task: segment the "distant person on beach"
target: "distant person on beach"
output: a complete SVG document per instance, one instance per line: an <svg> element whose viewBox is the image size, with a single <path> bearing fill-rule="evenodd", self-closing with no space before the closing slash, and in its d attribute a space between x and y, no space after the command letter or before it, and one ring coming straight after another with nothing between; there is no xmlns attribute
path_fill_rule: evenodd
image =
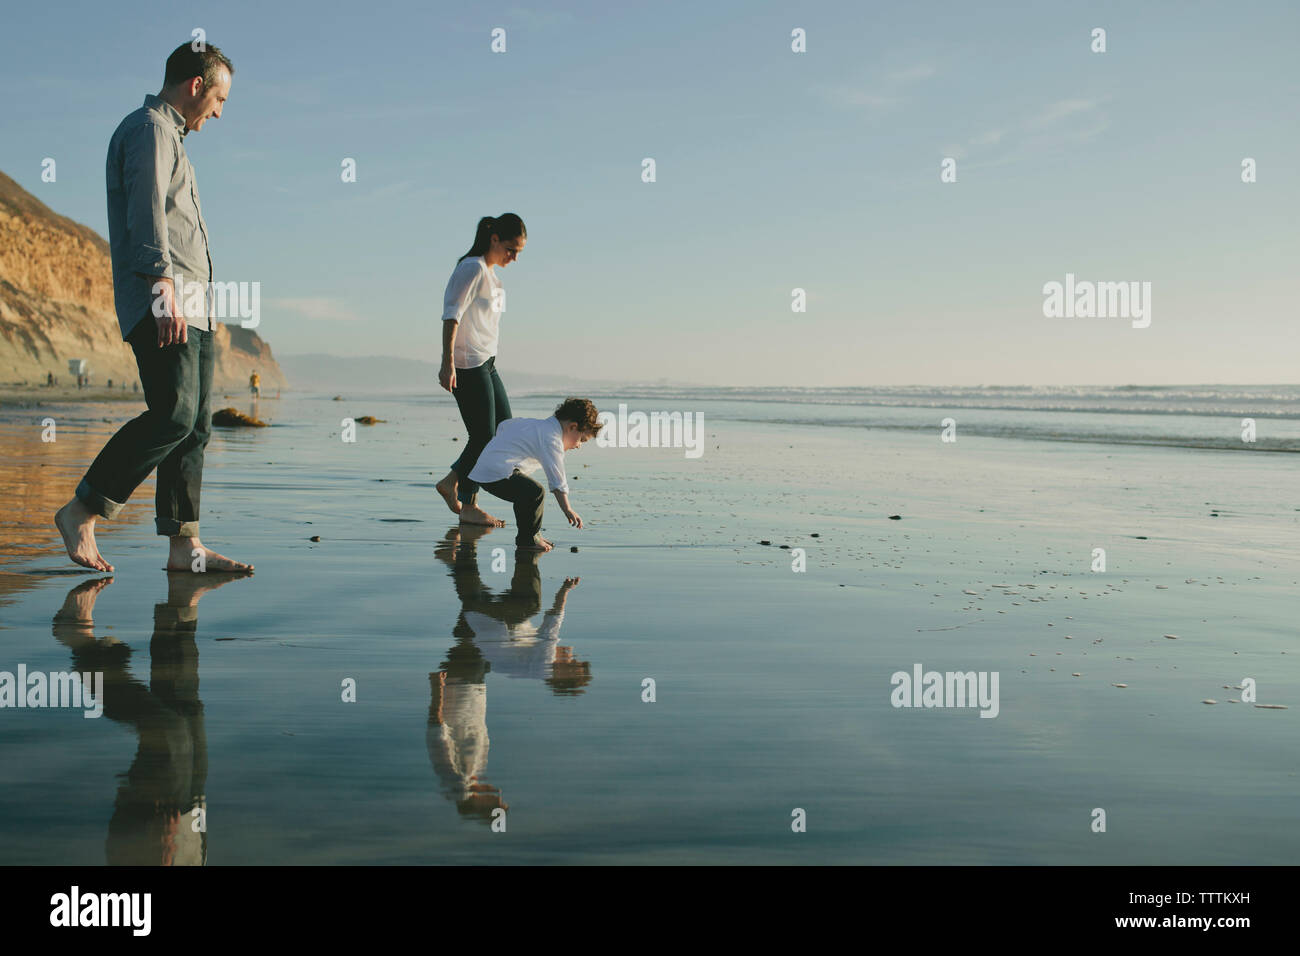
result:
<svg viewBox="0 0 1300 956"><path fill-rule="evenodd" d="M255 371L250 375L249 386L250 394L256 398L260 398L260 375Z"/></svg>
<svg viewBox="0 0 1300 956"><path fill-rule="evenodd" d="M252 571L252 566L225 557L204 547L199 538L199 511L204 452L211 429L210 393L214 366L214 344L210 302L211 262L195 176L182 142L189 131L199 131L209 118L220 118L234 72L229 58L211 44L198 51L188 40L167 57L163 89L120 122L110 141L107 160L108 217L115 306L122 335L135 354L148 410L122 427L101 450L68 502L54 517L71 560L101 572L114 569L99 553L94 531L97 518L116 518L137 486L156 468L156 531L170 539L167 570ZM185 285L178 295L176 282L204 285L204 315L183 315Z"/></svg>
<svg viewBox="0 0 1300 956"><path fill-rule="evenodd" d="M493 268L514 262L528 239L522 219L511 212L498 217L480 218L471 249L461 257L448 282L444 298L442 353L439 383L454 395L469 436L462 453L436 487L451 510L460 515L461 523L502 527L505 523L482 510L477 503L478 484L469 477L479 456L502 422L512 417L506 390L495 367L501 313L505 310L504 289Z"/></svg>
<svg viewBox="0 0 1300 956"><path fill-rule="evenodd" d="M543 552L552 550L553 544L540 536L545 496L543 487L523 472L542 468L565 516L571 525L582 529L582 518L570 508L564 464L564 453L597 436L601 427L595 405L587 399L569 398L557 407L554 415L545 419L519 418L502 422L480 456L469 477L495 496L513 503L517 525L516 548Z"/></svg>

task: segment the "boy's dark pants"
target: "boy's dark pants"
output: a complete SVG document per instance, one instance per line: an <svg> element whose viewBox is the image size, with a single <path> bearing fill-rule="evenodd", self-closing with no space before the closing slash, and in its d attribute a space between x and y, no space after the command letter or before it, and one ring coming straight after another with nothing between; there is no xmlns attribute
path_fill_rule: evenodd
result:
<svg viewBox="0 0 1300 956"><path fill-rule="evenodd" d="M197 537L199 533L200 494L205 447L210 437L211 421L210 395L214 364L213 332L188 327L186 343L157 347L157 324L150 315L141 319L126 338L136 356L147 411L124 425L103 448L76 489L76 496L90 511L109 519L115 518L138 485L156 468L156 530L159 535Z"/></svg>
<svg viewBox="0 0 1300 956"><path fill-rule="evenodd" d="M495 368L495 357L491 357L483 365L470 369L455 369L457 383L453 393L468 433L467 442L460 457L451 467L458 477L458 499L463 503L470 503L480 486L467 478L483 449L495 434L498 424L512 417L509 402L504 385Z"/></svg>
<svg viewBox="0 0 1300 956"><path fill-rule="evenodd" d="M499 498L513 503L517 529L516 544L521 547L533 546L540 531L546 492L543 487L531 478L516 470L507 478L483 484L482 488Z"/></svg>

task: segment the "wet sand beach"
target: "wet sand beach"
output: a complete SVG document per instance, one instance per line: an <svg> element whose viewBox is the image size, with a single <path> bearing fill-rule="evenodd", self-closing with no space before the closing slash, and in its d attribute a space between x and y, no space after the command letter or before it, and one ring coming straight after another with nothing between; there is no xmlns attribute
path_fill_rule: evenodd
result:
<svg viewBox="0 0 1300 956"><path fill-rule="evenodd" d="M1262 864L1294 862L1300 663L1294 619L1300 513L1293 455L968 436L946 445L932 432L759 420L706 402L704 454L691 460L678 448L584 448L568 456L572 503L589 527L572 530L548 499L544 531L555 552L516 562L512 528L462 535L434 489L464 431L448 399L320 395L259 403L269 429L218 430L209 448L203 500L203 541L258 568L205 591L162 571L164 552L152 531L152 482L140 487L120 521L101 524L100 549L117 567L110 583L67 562L49 518L128 408L115 404L1 410L0 670L104 672L104 717L63 709L0 709L0 863L837 863ZM901 708L891 705L891 674L923 670L999 673L998 716L981 720L977 708ZM548 415L556 396L519 397L515 415ZM384 419L342 442L343 417ZM42 443L40 419L56 419L58 440ZM1093 808L1106 809L1107 832L1092 832ZM807 833L790 831L795 809L807 811ZM1258 698L1239 703L1245 678L1254 679ZM490 827L496 808L506 809L506 832ZM486 499L487 509L509 519L509 505Z"/></svg>

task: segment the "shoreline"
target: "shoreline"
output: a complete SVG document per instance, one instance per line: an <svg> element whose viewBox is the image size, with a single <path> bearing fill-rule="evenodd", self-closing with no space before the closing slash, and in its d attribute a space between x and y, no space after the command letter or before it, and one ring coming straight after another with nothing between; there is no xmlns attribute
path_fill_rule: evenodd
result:
<svg viewBox="0 0 1300 956"><path fill-rule="evenodd" d="M0 410L20 408L27 409L70 404L88 404L135 401L143 405L145 398L143 391L97 386L78 388L74 385L32 386L0 384ZM223 388L214 386L212 396L214 400L219 396L223 400L242 400L248 398L247 384ZM279 395L263 392L259 401L279 401Z"/></svg>

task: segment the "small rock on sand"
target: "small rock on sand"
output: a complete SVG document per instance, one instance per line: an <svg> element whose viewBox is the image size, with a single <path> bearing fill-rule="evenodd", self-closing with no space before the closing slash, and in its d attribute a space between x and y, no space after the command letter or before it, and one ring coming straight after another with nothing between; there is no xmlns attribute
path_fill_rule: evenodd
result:
<svg viewBox="0 0 1300 956"><path fill-rule="evenodd" d="M770 540L760 540L759 543L760 545L769 546L771 544Z"/></svg>
<svg viewBox="0 0 1300 956"><path fill-rule="evenodd" d="M1078 672L1074 672L1071 676L1076 677L1080 677L1083 675L1082 674Z"/></svg>
<svg viewBox="0 0 1300 956"><path fill-rule="evenodd" d="M888 520L901 520L902 516L900 515L890 515Z"/></svg>
<svg viewBox="0 0 1300 956"><path fill-rule="evenodd" d="M1255 704L1254 706L1259 709L1288 709L1288 705L1264 704Z"/></svg>
<svg viewBox="0 0 1300 956"><path fill-rule="evenodd" d="M1126 688L1129 686L1125 683L1113 683L1112 686L1119 688Z"/></svg>
<svg viewBox="0 0 1300 956"><path fill-rule="evenodd" d="M1213 699L1206 699L1202 701L1203 704L1212 705L1217 704L1217 700Z"/></svg>
<svg viewBox="0 0 1300 956"><path fill-rule="evenodd" d="M268 427L265 422L242 413L232 407L228 407L212 413L212 425L222 427Z"/></svg>
<svg viewBox="0 0 1300 956"><path fill-rule="evenodd" d="M354 419L356 423L366 425L373 425L379 423L387 423L387 420L382 420L370 415L358 416Z"/></svg>
<svg viewBox="0 0 1300 956"><path fill-rule="evenodd" d="M309 540L313 542L319 542L321 539L319 535L314 535L316 536L311 536Z"/></svg>
<svg viewBox="0 0 1300 956"><path fill-rule="evenodd" d="M577 546L571 546L570 550L572 554L573 553L578 553L579 550Z"/></svg>
<svg viewBox="0 0 1300 956"><path fill-rule="evenodd" d="M1170 634L1165 634L1164 636L1166 639L1177 640L1179 636Z"/></svg>

